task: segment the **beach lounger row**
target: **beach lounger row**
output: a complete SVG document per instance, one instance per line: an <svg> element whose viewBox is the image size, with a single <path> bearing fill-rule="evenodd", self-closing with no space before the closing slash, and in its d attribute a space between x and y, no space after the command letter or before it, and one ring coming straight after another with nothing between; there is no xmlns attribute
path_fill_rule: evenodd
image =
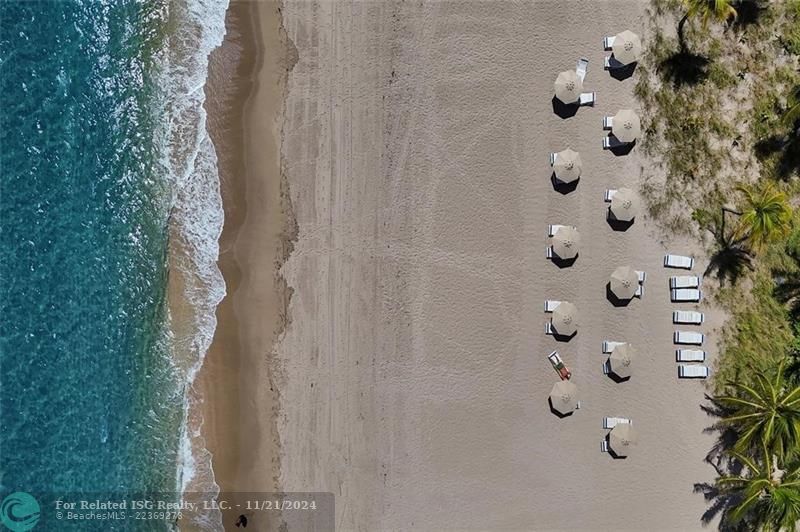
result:
<svg viewBox="0 0 800 532"><path fill-rule="evenodd" d="M704 362L706 355L705 351L701 350L689 349L676 349L676 362Z"/></svg>
<svg viewBox="0 0 800 532"><path fill-rule="evenodd" d="M673 268L688 269L692 269L695 260L691 257L671 254L666 254L664 260L664 267Z"/></svg>
<svg viewBox="0 0 800 532"><path fill-rule="evenodd" d="M552 313L555 309L561 302L562 301L556 300L546 300L544 306L544 312L548 313Z"/></svg>
<svg viewBox="0 0 800 532"><path fill-rule="evenodd" d="M704 336L702 333L694 331L685 331L678 330L674 331L673 340L675 344L688 345L702 345L704 340Z"/></svg>
<svg viewBox="0 0 800 532"><path fill-rule="evenodd" d="M690 276L672 276L669 280L669 285L670 289L698 288L700 287L701 282L701 278L697 276Z"/></svg>
<svg viewBox="0 0 800 532"><path fill-rule="evenodd" d="M670 292L671 302L699 302L702 297L702 292L698 289L672 289Z"/></svg>
<svg viewBox="0 0 800 532"><path fill-rule="evenodd" d="M700 365L678 365L678 374L679 378L705 378L709 377L710 373L710 369L706 366Z"/></svg>
<svg viewBox="0 0 800 532"><path fill-rule="evenodd" d="M603 341L602 348L603 355L604 354L610 354L617 345L621 345L625 343L626 342L612 341Z"/></svg>
<svg viewBox="0 0 800 532"><path fill-rule="evenodd" d="M576 68L576 73L579 78L584 81L587 73L589 61L587 58L582 57L577 61Z"/></svg>
<svg viewBox="0 0 800 532"><path fill-rule="evenodd" d="M553 237L558 230L563 227L567 227L564 225L555 224L552 224L548 225L548 235L549 237ZM574 225L573 228L577 229Z"/></svg>
<svg viewBox="0 0 800 532"><path fill-rule="evenodd" d="M631 424L632 426L632 422L630 419L619 417L605 417L603 420L603 429L612 429L618 424Z"/></svg>
<svg viewBox="0 0 800 532"><path fill-rule="evenodd" d="M673 324L686 324L699 325L703 324L704 320L704 314L700 312L694 311L673 311Z"/></svg>
<svg viewBox="0 0 800 532"><path fill-rule="evenodd" d="M579 105L584 106L592 106L597 102L596 96L596 92L587 92L585 93L581 93L579 97Z"/></svg>
<svg viewBox="0 0 800 532"><path fill-rule="evenodd" d="M602 138L602 145L603 149L612 149L620 147L627 145L612 136L607 136Z"/></svg>
<svg viewBox="0 0 800 532"><path fill-rule="evenodd" d="M625 65L612 56L604 56L604 69L607 70L622 68L626 67L628 65Z"/></svg>

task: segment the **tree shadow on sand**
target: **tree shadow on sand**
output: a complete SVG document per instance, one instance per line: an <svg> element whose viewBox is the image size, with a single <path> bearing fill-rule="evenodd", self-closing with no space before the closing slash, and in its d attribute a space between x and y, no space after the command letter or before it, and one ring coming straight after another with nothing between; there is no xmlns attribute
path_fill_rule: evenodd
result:
<svg viewBox="0 0 800 532"><path fill-rule="evenodd" d="M675 86L695 85L705 80L708 76L708 66L710 62L709 58L692 52L686 49L680 49L659 64L657 68L658 72Z"/></svg>
<svg viewBox="0 0 800 532"><path fill-rule="evenodd" d="M747 27L758 24L762 15L768 9L757 0L739 0L733 3L733 7L736 9L737 15L733 22L733 27L737 29L747 29Z"/></svg>
<svg viewBox="0 0 800 532"><path fill-rule="evenodd" d="M731 520L729 515L734 506L740 501L738 496L722 492L717 486L711 483L694 483L693 488L694 493L702 494L709 506L700 518L704 526L710 524L719 517L719 531L733 531L745 530L730 524ZM721 425L718 421L704 429L704 433L718 435L715 444L707 454L704 460L715 469L717 476L736 475L741 474L742 466L736 461L730 459L728 453L734 446L740 437L732 428ZM713 398L706 393L705 398L707 402L699 407L710 417L720 419L730 414L723 406L715 402Z"/></svg>
<svg viewBox="0 0 800 532"><path fill-rule="evenodd" d="M787 180L793 175L800 172L800 133L796 129L794 134L783 136L774 136L758 141L755 145L755 153L760 158L768 157L776 153L780 153L776 169L779 178L783 180Z"/></svg>

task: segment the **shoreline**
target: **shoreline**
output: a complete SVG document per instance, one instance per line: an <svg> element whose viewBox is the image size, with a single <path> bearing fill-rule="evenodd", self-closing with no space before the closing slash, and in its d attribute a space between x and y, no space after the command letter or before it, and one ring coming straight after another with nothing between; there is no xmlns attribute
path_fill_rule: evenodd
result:
<svg viewBox="0 0 800 532"><path fill-rule="evenodd" d="M278 457L280 442L276 428L279 400L277 387L273 386L276 370L272 355L272 346L284 328L285 307L290 294L277 273L292 239L291 208L285 196L281 173L281 129L286 81L291 66L288 40L283 31L279 2L250 2L233 0L225 16L226 33L223 44L210 55L206 107L208 114L208 130L215 147L225 219L220 240L219 267L225 279L227 294L217 309L217 329L197 381L203 404L202 434L212 458L212 470L220 491L276 491L280 468ZM223 522L230 528L237 518L223 513Z"/></svg>

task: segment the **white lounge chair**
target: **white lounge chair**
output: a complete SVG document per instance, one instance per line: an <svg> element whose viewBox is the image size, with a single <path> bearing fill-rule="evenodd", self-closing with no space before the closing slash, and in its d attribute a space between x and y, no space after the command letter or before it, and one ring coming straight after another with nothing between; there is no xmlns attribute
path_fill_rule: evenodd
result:
<svg viewBox="0 0 800 532"><path fill-rule="evenodd" d="M555 152L551 152L549 155L550 165L553 166L557 158L557 153Z"/></svg>
<svg viewBox="0 0 800 532"><path fill-rule="evenodd" d="M666 254L664 260L664 267L674 268L691 269L694 264L694 260L692 257L677 255L670 254Z"/></svg>
<svg viewBox="0 0 800 532"><path fill-rule="evenodd" d="M554 333L552 326L552 323L549 321L548 320L545 324L545 334L549 335L553 335Z"/></svg>
<svg viewBox="0 0 800 532"><path fill-rule="evenodd" d="M579 97L579 104L582 106L593 106L596 102L596 92L588 92L584 93L581 93Z"/></svg>
<svg viewBox="0 0 800 532"><path fill-rule="evenodd" d="M576 73L579 78L584 81L587 73L589 61L587 58L582 57L577 61L576 68Z"/></svg>
<svg viewBox="0 0 800 532"><path fill-rule="evenodd" d="M673 339L675 344L692 345L702 345L704 340L704 334L694 331L684 331L678 330L674 332Z"/></svg>
<svg viewBox="0 0 800 532"><path fill-rule="evenodd" d="M546 258L548 259L552 259L554 255L552 246L548 246L546 249Z"/></svg>
<svg viewBox="0 0 800 532"><path fill-rule="evenodd" d="M613 56L604 56L604 69L609 70L621 68L628 66L621 63Z"/></svg>
<svg viewBox="0 0 800 532"><path fill-rule="evenodd" d="M612 429L618 424L632 424L632 421L630 419L619 417L605 417L603 420L603 429Z"/></svg>
<svg viewBox="0 0 800 532"><path fill-rule="evenodd" d="M561 303L561 301L555 300L546 300L544 306L544 312L549 313L553 312L557 306Z"/></svg>
<svg viewBox="0 0 800 532"><path fill-rule="evenodd" d="M558 230L563 227L566 227L563 225L555 224L552 224L548 225L548 235L549 237L553 237Z"/></svg>
<svg viewBox="0 0 800 532"><path fill-rule="evenodd" d="M611 202L613 198L617 191L617 189L606 189L604 197L604 201L607 202Z"/></svg>
<svg viewBox="0 0 800 532"><path fill-rule="evenodd" d="M642 284L639 284L636 291L635 292L634 296L641 299L643 296L644 288Z"/></svg>
<svg viewBox="0 0 800 532"><path fill-rule="evenodd" d="M706 354L704 350L686 349L676 349L676 362L704 362Z"/></svg>
<svg viewBox="0 0 800 532"><path fill-rule="evenodd" d="M678 376L681 378L706 378L710 375L710 371L707 366L699 365L678 365Z"/></svg>
<svg viewBox="0 0 800 532"><path fill-rule="evenodd" d="M617 345L621 345L627 343L625 342L613 341L609 341L605 340L607 341L603 341L602 348L602 352L605 354L610 354Z"/></svg>
<svg viewBox="0 0 800 532"><path fill-rule="evenodd" d="M704 314L700 312L694 311L673 311L673 324L686 324L701 325L704 321Z"/></svg>
<svg viewBox="0 0 800 532"><path fill-rule="evenodd" d="M644 283L646 280L646 272L642 271L636 271L638 277L639 283Z"/></svg>
<svg viewBox="0 0 800 532"><path fill-rule="evenodd" d="M603 374L608 375L610 372L610 365L608 361L605 361L602 365L602 370Z"/></svg>
<svg viewBox="0 0 800 532"><path fill-rule="evenodd" d="M702 292L697 289L672 289L670 292L672 302L699 302L702 297Z"/></svg>
<svg viewBox="0 0 800 532"><path fill-rule="evenodd" d="M613 125L613 116L604 116L603 119L603 128L604 130L608 130L612 129Z"/></svg>
<svg viewBox="0 0 800 532"><path fill-rule="evenodd" d="M601 452L608 452L608 441L605 439L604 438L601 442Z"/></svg>
<svg viewBox="0 0 800 532"><path fill-rule="evenodd" d="M602 138L602 143L603 149L611 149L624 146L627 144L619 141L616 137L611 136L607 136Z"/></svg>
<svg viewBox="0 0 800 532"><path fill-rule="evenodd" d="M700 277L696 276L672 276L669 281L669 285L671 289L695 288L699 288L701 281Z"/></svg>
<svg viewBox="0 0 800 532"><path fill-rule="evenodd" d="M611 50L612 47L615 40L615 36L607 36L603 38L603 44L604 50Z"/></svg>

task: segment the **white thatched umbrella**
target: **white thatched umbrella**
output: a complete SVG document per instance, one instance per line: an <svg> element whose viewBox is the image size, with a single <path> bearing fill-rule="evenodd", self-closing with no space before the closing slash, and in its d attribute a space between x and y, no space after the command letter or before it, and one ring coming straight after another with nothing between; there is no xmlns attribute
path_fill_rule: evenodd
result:
<svg viewBox="0 0 800 532"><path fill-rule="evenodd" d="M621 64L626 65L638 61L641 55L642 49L642 44L638 35L628 30L626 30L616 35L613 42L612 49L614 57Z"/></svg>
<svg viewBox="0 0 800 532"><path fill-rule="evenodd" d="M613 294L620 299L630 299L634 297L639 285L637 272L628 266L620 266L613 271L610 277L610 287Z"/></svg>
<svg viewBox="0 0 800 532"><path fill-rule="evenodd" d="M620 142L627 143L633 143L640 134L641 130L640 118L636 113L628 109L624 109L619 111L613 118L612 125L612 133Z"/></svg>
<svg viewBox="0 0 800 532"><path fill-rule="evenodd" d="M575 181L580 178L582 170L582 162L579 153L568 148L562 151L557 153L553 168L557 179L564 183L570 183Z"/></svg>
<svg viewBox="0 0 800 532"><path fill-rule="evenodd" d="M610 212L614 220L630 222L637 215L639 207L639 201L638 197L631 189L625 188L619 188L612 198L610 208Z"/></svg>
<svg viewBox="0 0 800 532"><path fill-rule="evenodd" d="M557 230L552 240L553 252L561 259L567 260L575 258L578 254L580 242L580 233L572 226L563 226Z"/></svg>
<svg viewBox="0 0 800 532"><path fill-rule="evenodd" d="M555 93L557 98L565 104L571 104L577 102L583 89L583 82L577 75L576 70L568 70L560 73L557 77L555 83Z"/></svg>
<svg viewBox="0 0 800 532"><path fill-rule="evenodd" d="M578 393L577 386L573 383L565 379L554 384L549 397L553 409L562 414L567 414L572 412L577 408L578 402Z"/></svg>

